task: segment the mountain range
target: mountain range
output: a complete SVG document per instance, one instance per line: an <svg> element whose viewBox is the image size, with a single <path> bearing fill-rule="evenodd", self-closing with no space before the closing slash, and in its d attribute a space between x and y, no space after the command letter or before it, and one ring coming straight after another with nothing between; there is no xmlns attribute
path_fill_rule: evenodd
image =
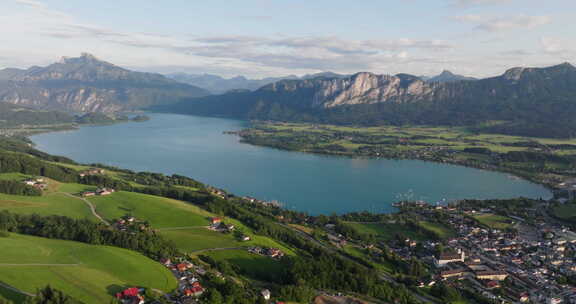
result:
<svg viewBox="0 0 576 304"><path fill-rule="evenodd" d="M421 79L428 82L443 82L441 83L467 80L477 80L477 78L464 76L462 75L455 74L447 70L444 70L438 75L430 77L426 76L420 76Z"/></svg>
<svg viewBox="0 0 576 304"><path fill-rule="evenodd" d="M344 78L350 76L331 72L319 72L321 73L309 74L300 77L292 75L281 77L272 77L260 79L250 79L243 76L238 76L231 78L224 78L220 76L211 74L197 74L177 73L167 74L166 76L177 81L199 87L209 91L214 94L222 94L236 90L245 90L254 91L266 85L283 80L308 80L316 78ZM475 80L475 78L455 74L445 70L441 74L434 76L418 76L423 80L430 82L448 82L464 80Z"/></svg>
<svg viewBox="0 0 576 304"><path fill-rule="evenodd" d="M272 77L260 79L250 79L243 76L238 76L231 78L224 78L220 76L211 74L197 74L177 73L167 74L166 76L177 81L199 87L209 91L214 94L221 94L236 90L247 90L252 91L268 84L283 80L311 79L320 77L331 78L341 78L347 76L330 72L323 72L321 73L311 74L300 77L292 75L281 77Z"/></svg>
<svg viewBox="0 0 576 304"><path fill-rule="evenodd" d="M576 137L576 84L576 69L569 62L545 68L511 68L500 76L477 80L440 82L436 81L425 81L418 77L406 74L380 75L364 72L340 78L323 78L282 80L265 86L255 91L230 92L226 94L186 100L164 109L172 112L252 119L366 125L378 125L387 124L402 125L409 124L481 126L482 130L520 135L555 137Z"/></svg>
<svg viewBox="0 0 576 304"><path fill-rule="evenodd" d="M28 69L17 69L11 68L0 70L0 101L41 109L59 110L79 112L112 112L133 110L154 105L176 102L181 98L201 97L210 94L206 90L176 81L159 74L136 72L128 70L98 59L92 55L85 53L79 57L72 58L63 57L59 62L43 67L34 66Z"/></svg>

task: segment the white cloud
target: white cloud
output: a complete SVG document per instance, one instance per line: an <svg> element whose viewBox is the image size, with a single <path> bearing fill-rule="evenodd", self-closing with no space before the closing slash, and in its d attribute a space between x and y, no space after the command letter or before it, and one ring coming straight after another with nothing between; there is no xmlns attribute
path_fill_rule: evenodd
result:
<svg viewBox="0 0 576 304"><path fill-rule="evenodd" d="M475 29L484 31L495 32L519 29L530 29L551 23L552 19L548 16L534 16L522 15L499 17L493 17L478 15L466 15L462 16L458 16L453 18L458 21L475 25Z"/></svg>
<svg viewBox="0 0 576 304"><path fill-rule="evenodd" d="M566 57L576 55L576 41L572 41L556 37L540 37L540 44L544 53L553 56L557 56Z"/></svg>

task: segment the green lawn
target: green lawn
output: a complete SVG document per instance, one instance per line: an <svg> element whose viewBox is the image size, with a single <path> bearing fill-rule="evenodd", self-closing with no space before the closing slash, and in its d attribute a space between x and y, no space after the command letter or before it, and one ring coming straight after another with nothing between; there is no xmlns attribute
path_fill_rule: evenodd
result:
<svg viewBox="0 0 576 304"><path fill-rule="evenodd" d="M218 261L227 261L232 264L237 266L240 270L240 274L244 275L251 278L265 280L269 278L271 279L275 276L281 275L284 268L281 262L270 258L249 253L247 250L222 250L220 251L214 251L202 253L202 255L207 255Z"/></svg>
<svg viewBox="0 0 576 304"><path fill-rule="evenodd" d="M435 223L424 221L420 221L419 224L421 227L436 234L442 239L450 238L455 236L455 232L449 228L437 223Z"/></svg>
<svg viewBox="0 0 576 304"><path fill-rule="evenodd" d="M553 209L553 212L555 216L561 219L566 220L572 221L576 222L576 203L567 203L558 206Z"/></svg>
<svg viewBox="0 0 576 304"><path fill-rule="evenodd" d="M172 230L161 230L160 234L165 238L173 241L180 250L190 253L191 252L204 249L217 248L229 248L234 247L247 246L247 244L235 240L232 234L226 234L209 230L201 227L199 228L195 228Z"/></svg>
<svg viewBox="0 0 576 304"><path fill-rule="evenodd" d="M473 217L477 220L482 224L493 229L505 229L510 227L513 225L513 221L509 218L504 216L493 214L485 214L481 215L478 215Z"/></svg>
<svg viewBox="0 0 576 304"><path fill-rule="evenodd" d="M0 194L0 210L7 210L15 213L26 214L30 214L34 213L42 215L62 215L78 219L87 218L95 220L85 203L79 199L73 198L60 193L50 193L42 196L18 196L14 195Z"/></svg>
<svg viewBox="0 0 576 304"><path fill-rule="evenodd" d="M366 233L373 234L377 236L377 238L384 240L389 240L393 239L397 235L402 235L410 238L416 240L422 240L427 239L425 235L413 229L406 225L398 224L392 224L379 222L375 223L361 223L347 222L361 232Z"/></svg>
<svg viewBox="0 0 576 304"><path fill-rule="evenodd" d="M181 227L200 226L207 226L209 222L210 213L198 207L188 203L171 199L155 196L137 193L120 191L106 196L88 197L89 201L95 205L98 213L108 220L115 219L127 214L131 214L137 218L149 221L153 228Z"/></svg>
<svg viewBox="0 0 576 304"><path fill-rule="evenodd" d="M0 258L0 275L1 281L26 292L32 293L48 284L80 300L90 303L108 303L113 295L124 287L131 286L139 286L159 289L167 292L173 290L177 285L176 280L168 269L158 263L135 252L115 247L88 245L83 243L50 239L14 234L6 238L0 238L0 247L2 251Z"/></svg>
<svg viewBox="0 0 576 304"><path fill-rule="evenodd" d="M1 173L0 176L0 180L23 180L32 176L28 175L27 175L19 173Z"/></svg>
<svg viewBox="0 0 576 304"><path fill-rule="evenodd" d="M219 232L212 231L206 228L199 227L199 228L159 230L159 233L165 238L173 241L179 249L185 252L192 253L195 251L214 248L234 248L241 247L258 246L279 248L289 255L293 255L295 253L285 246L270 238L262 236L254 235L245 229L244 231L250 235L253 240L247 241L242 241L236 240L232 233L227 234Z"/></svg>

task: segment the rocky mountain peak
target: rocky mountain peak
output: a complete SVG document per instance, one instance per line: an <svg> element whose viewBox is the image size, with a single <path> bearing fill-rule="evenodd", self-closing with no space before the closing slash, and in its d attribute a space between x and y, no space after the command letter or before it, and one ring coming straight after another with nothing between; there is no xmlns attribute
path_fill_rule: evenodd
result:
<svg viewBox="0 0 576 304"><path fill-rule="evenodd" d="M527 69L522 67L516 67L514 68L508 69L502 76L504 79L514 81L518 81L522 76Z"/></svg>

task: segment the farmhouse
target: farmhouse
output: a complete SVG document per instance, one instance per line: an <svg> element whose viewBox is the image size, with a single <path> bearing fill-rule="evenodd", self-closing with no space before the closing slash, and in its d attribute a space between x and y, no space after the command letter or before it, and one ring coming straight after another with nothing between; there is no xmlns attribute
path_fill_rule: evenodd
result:
<svg viewBox="0 0 576 304"><path fill-rule="evenodd" d="M33 179L28 179L23 181L24 184L28 185L40 190L44 190L48 186L45 182L44 178L37 178Z"/></svg>
<svg viewBox="0 0 576 304"><path fill-rule="evenodd" d="M83 197L87 197L96 195L96 192L92 191L84 191L86 192L82 192L81 194Z"/></svg>
<svg viewBox="0 0 576 304"><path fill-rule="evenodd" d="M100 188L96 190L96 195L98 195L102 196L111 194L116 191L115 190L110 188Z"/></svg>

